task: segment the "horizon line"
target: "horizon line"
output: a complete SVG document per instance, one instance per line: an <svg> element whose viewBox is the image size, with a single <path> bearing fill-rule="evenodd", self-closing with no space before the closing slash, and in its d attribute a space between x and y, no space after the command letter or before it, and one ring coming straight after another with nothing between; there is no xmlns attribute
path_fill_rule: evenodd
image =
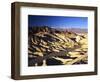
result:
<svg viewBox="0 0 100 82"><path fill-rule="evenodd" d="M53 26L41 25L40 26L38 25L34 26L27 26L32 28L33 27L41 27L46 26L51 28L55 28L64 29L70 28L71 30L71 28L82 29L89 29L87 28L74 27L60 27L56 26L56 27Z"/></svg>

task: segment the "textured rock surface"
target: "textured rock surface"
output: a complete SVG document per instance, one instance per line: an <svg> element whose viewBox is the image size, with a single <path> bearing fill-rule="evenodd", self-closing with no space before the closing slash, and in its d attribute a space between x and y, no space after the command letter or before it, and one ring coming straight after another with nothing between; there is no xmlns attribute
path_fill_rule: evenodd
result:
<svg viewBox="0 0 100 82"><path fill-rule="evenodd" d="M88 60L86 59L88 58L87 55L88 46L87 46L88 44L87 33L79 33L71 32L67 30L59 30L52 28L51 28L47 26L44 26L40 27L31 27L29 28L28 41L28 66L42 66L57 65L78 64L87 64Z"/></svg>

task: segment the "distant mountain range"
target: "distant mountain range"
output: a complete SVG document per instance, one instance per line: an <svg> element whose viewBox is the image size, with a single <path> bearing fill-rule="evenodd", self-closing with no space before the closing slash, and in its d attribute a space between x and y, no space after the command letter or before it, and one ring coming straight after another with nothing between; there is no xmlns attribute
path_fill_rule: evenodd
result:
<svg viewBox="0 0 100 82"><path fill-rule="evenodd" d="M38 29L38 32L40 29L40 31L45 29L45 31L47 27L49 32L51 31L52 32L57 31L61 32L61 31L66 32L70 31L68 32L81 33L87 33L88 31L88 29L78 28L67 28L69 27L65 28L58 28L46 26L34 26L33 29L37 28L35 29ZM32 27L29 27L29 29L32 29ZM35 31L36 30L34 30L34 31Z"/></svg>
<svg viewBox="0 0 100 82"><path fill-rule="evenodd" d="M88 29L75 28L67 28L68 31L78 33L87 33L88 31Z"/></svg>
<svg viewBox="0 0 100 82"><path fill-rule="evenodd" d="M68 28L57 28L55 29L65 31L66 30L70 32L79 33L87 33L88 31L88 29L82 28L70 28L66 27ZM53 28L55 28L54 26Z"/></svg>

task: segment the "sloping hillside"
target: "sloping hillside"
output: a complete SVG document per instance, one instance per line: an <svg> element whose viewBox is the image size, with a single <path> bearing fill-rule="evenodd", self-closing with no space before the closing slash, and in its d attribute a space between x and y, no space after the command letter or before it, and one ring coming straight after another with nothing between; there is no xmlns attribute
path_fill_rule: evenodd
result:
<svg viewBox="0 0 100 82"><path fill-rule="evenodd" d="M65 65L82 64L87 64L87 47L88 49L87 44L88 44L87 37L87 33L76 34L76 33L68 31L67 29L65 30L58 30L54 28L51 28L47 26L42 26L38 27L39 26L35 27L29 27L28 40L28 66L41 66L58 65Z"/></svg>

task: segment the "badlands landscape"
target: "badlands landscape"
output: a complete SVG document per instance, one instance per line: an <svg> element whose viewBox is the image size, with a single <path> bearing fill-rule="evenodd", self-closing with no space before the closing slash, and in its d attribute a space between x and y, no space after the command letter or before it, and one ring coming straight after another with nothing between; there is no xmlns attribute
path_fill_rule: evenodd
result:
<svg viewBox="0 0 100 82"><path fill-rule="evenodd" d="M28 32L28 66L45 66L62 65L72 65L87 64L88 62L88 53L87 55L88 50L88 46L87 31L86 29L72 29L74 28L68 29L58 29L52 28L48 26L35 26L33 27L29 27Z"/></svg>

